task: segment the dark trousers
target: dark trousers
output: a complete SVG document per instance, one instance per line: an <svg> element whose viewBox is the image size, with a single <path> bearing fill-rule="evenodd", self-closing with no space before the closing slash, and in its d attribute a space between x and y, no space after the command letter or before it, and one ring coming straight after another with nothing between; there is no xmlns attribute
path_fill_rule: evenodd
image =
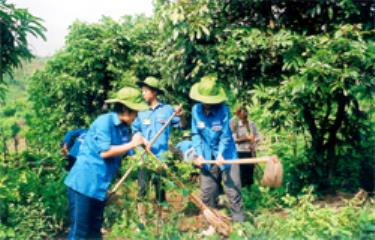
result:
<svg viewBox="0 0 375 240"><path fill-rule="evenodd" d="M65 158L67 162L65 166L65 170L68 171L70 171L74 164L75 164L76 160L76 158L70 155L67 155L69 156L65 156L67 157Z"/></svg>
<svg viewBox="0 0 375 240"><path fill-rule="evenodd" d="M103 217L105 204L105 201L100 201L96 199L88 197L82 194L77 192L70 188L68 188L68 195L70 218L70 229L68 235L68 240L85 239L102 239L101 233L101 229L103 221Z"/></svg>
<svg viewBox="0 0 375 240"><path fill-rule="evenodd" d="M228 199L231 204L232 215L233 221L244 221L244 214L242 209L243 205L243 201L240 190L240 184L239 173L238 165L234 165L228 169L222 170L217 166L212 166L210 170L202 168L200 176L200 180L201 198L204 203L210 207L216 208L216 200L219 194L219 188L221 180L223 181L224 189L225 194L227 195Z"/></svg>
<svg viewBox="0 0 375 240"><path fill-rule="evenodd" d="M253 183L254 168L254 164L241 164L240 167L240 172L241 186L244 187L251 186ZM246 158L251 158L256 157L255 154L256 153L248 152L238 152L239 159Z"/></svg>
<svg viewBox="0 0 375 240"><path fill-rule="evenodd" d="M166 198L165 187L162 181L162 177L165 176L165 173L161 171L162 172L153 172L148 170L144 168L139 168L138 173L138 184L139 188L138 195L139 200L143 200L146 196L148 191L148 184L152 174L152 182L155 187L156 199L159 203L165 202Z"/></svg>

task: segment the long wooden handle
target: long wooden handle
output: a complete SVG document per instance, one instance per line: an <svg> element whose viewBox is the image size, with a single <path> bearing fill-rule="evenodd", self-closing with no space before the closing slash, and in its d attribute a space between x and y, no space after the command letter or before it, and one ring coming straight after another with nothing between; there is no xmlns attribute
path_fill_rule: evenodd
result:
<svg viewBox="0 0 375 240"><path fill-rule="evenodd" d="M176 115L178 113L174 112L173 113L168 119L164 125L157 133L152 139L148 147L149 148L153 145L163 132L168 126ZM118 189L121 185L126 179L135 166L134 163L125 173L118 182L117 182L109 193L109 196L113 195ZM147 151L145 150L144 149L140 156L140 162L143 162L143 158Z"/></svg>
<svg viewBox="0 0 375 240"><path fill-rule="evenodd" d="M130 166L125 173L121 178L115 185L112 189L108 194L108 198L109 197L115 193L123 182L124 182L133 169L134 169L135 165L134 164Z"/></svg>
<svg viewBox="0 0 375 240"><path fill-rule="evenodd" d="M209 160L197 161L198 163L205 164L214 164L218 165L229 164L251 164L262 163L267 162L275 158L278 158L275 156L263 156L265 157L249 158L241 159L225 160L221 161L215 160Z"/></svg>
<svg viewBox="0 0 375 240"><path fill-rule="evenodd" d="M176 115L177 113L175 110L172 115L171 115L163 126L157 133L150 142L150 147L154 144L159 137L164 131L168 126ZM146 152L145 150L144 152Z"/></svg>
<svg viewBox="0 0 375 240"><path fill-rule="evenodd" d="M177 178L170 170L168 166L168 165L161 161L156 157L154 153L147 149L145 149L150 156L161 163L162 167L166 172L167 175L173 179L174 183L178 186L182 188L187 189L186 185ZM196 205L199 209L203 211L207 209L208 208L201 200L201 199L192 193L188 193L188 197L192 203Z"/></svg>
<svg viewBox="0 0 375 240"><path fill-rule="evenodd" d="M228 236L231 231L232 228L230 223L230 219L226 215L214 210L210 208L196 195L190 192L188 192L188 199L201 210L204 216L209 223L211 225L215 227L216 231L217 231L225 236ZM147 150L148 154L153 158L158 161L161 162L162 166L166 173L172 180L179 187L187 189L187 188L176 176L176 175L171 172L169 168L165 163L161 161L148 149Z"/></svg>

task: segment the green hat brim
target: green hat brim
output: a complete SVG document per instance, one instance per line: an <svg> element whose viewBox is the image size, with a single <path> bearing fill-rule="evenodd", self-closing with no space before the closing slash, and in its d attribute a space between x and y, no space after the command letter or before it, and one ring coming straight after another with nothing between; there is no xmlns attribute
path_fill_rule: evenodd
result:
<svg viewBox="0 0 375 240"><path fill-rule="evenodd" d="M164 94L165 93L164 90L154 86L148 84L142 81L138 81L137 83L136 81L136 86L137 84L140 88L141 87L145 86L155 90L161 94Z"/></svg>
<svg viewBox="0 0 375 240"><path fill-rule="evenodd" d="M106 103L119 103L124 105L130 109L138 112L140 111L144 111L149 109L148 105L144 103L133 103L135 102L126 101L119 99L109 99L104 102Z"/></svg>
<svg viewBox="0 0 375 240"><path fill-rule="evenodd" d="M198 90L199 83L197 83L192 86L192 87L189 94L190 98L199 102L201 102L207 104L218 104L226 101L227 99L225 92L223 88L220 88L220 91L218 95L214 96L205 96L200 94Z"/></svg>

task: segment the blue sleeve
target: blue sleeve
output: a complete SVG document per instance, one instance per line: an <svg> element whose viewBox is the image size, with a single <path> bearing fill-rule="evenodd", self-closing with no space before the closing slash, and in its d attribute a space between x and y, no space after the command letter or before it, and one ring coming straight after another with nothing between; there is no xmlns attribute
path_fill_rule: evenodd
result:
<svg viewBox="0 0 375 240"><path fill-rule="evenodd" d="M180 142L176 145L176 149L180 150L181 152L182 150L182 142Z"/></svg>
<svg viewBox="0 0 375 240"><path fill-rule="evenodd" d="M75 130L71 130L66 133L63 140L65 144L66 142L67 144L71 142L69 141L71 141L73 137L77 137L82 133L80 132L84 129L73 129Z"/></svg>
<svg viewBox="0 0 375 240"><path fill-rule="evenodd" d="M71 140L73 136L72 133L73 135L73 130L69 131L65 134L65 135L63 139L63 143L68 144Z"/></svg>
<svg viewBox="0 0 375 240"><path fill-rule="evenodd" d="M180 123L180 117L176 116L172 119L172 122L171 122L173 126L173 127L177 127L177 128L181 126Z"/></svg>
<svg viewBox="0 0 375 240"><path fill-rule="evenodd" d="M224 108L223 111L224 116L222 126L223 124L223 129L221 134L220 137L218 149L218 154L221 154L222 156L226 149L229 145L232 135L232 133L230 129L230 115L228 107L225 105L222 107Z"/></svg>
<svg viewBox="0 0 375 240"><path fill-rule="evenodd" d="M192 137L192 144L198 156L203 156L202 145L202 139L198 131L197 123L197 119L196 106L194 106L192 110L192 127L191 131Z"/></svg>
<svg viewBox="0 0 375 240"><path fill-rule="evenodd" d="M180 127L180 117L176 116L172 119L171 124L175 127ZM169 118L175 111L173 107L174 106L168 105L169 106L168 117Z"/></svg>
<svg viewBox="0 0 375 240"><path fill-rule="evenodd" d="M189 148L193 147L192 141L189 141L188 145L188 149L191 149Z"/></svg>
<svg viewBox="0 0 375 240"><path fill-rule="evenodd" d="M141 132L141 125L142 123L140 118L139 113L138 113L136 118L132 124L131 127L133 135L134 134L139 133L137 132Z"/></svg>
<svg viewBox="0 0 375 240"><path fill-rule="evenodd" d="M109 149L111 145L111 135L110 130L109 121L106 121L107 118L100 118L95 121L94 124L92 131L94 131L94 136L93 134L94 139L94 143L99 154L102 152L109 150Z"/></svg>

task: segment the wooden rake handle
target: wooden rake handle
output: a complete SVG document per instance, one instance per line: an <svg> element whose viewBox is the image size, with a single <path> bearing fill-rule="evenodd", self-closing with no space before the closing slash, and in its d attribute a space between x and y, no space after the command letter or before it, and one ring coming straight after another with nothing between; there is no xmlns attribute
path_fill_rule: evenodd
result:
<svg viewBox="0 0 375 240"><path fill-rule="evenodd" d="M189 200L201 210L206 219L211 225L215 226L216 231L217 231L227 237L232 229L232 227L230 223L230 219L225 215L211 209L206 205L203 202L199 197L192 193L188 193L188 196ZM176 175L171 172L169 167L165 163L161 161L148 149L146 149L147 153L153 158L157 161L158 161L162 164L162 168L165 170L167 175L172 178L173 182L178 186L182 188L187 189L187 188L184 183L181 182L176 176ZM220 226L216 225L219 224ZM214 217L214 219L211 218Z"/></svg>
<svg viewBox="0 0 375 240"><path fill-rule="evenodd" d="M272 160L273 161L279 161L277 156L263 156L265 157L249 158L240 159L226 160L221 161L217 160L212 160L196 161L197 163L206 164L214 164L218 165L231 164L250 164L265 163Z"/></svg>
<svg viewBox="0 0 375 240"><path fill-rule="evenodd" d="M156 141L164 131L169 125L173 119L176 115L176 113L177 115L176 110L168 119L164 125L163 126L152 139L147 147L148 148L150 148ZM116 183L112 189L108 194L109 197L115 193L126 179L135 166L135 164L133 164L125 173ZM143 162L143 158L147 151L146 152L146 148L141 154L139 160L141 164Z"/></svg>
<svg viewBox="0 0 375 240"><path fill-rule="evenodd" d="M167 175L173 179L174 183L178 186L182 188L187 189L187 186L176 177L170 170L170 169L167 164L163 162L156 157L154 153L149 150L145 149L145 150L154 160L159 161L159 162L162 166L162 167L166 172ZM199 209L203 211L207 209L208 208L200 199L200 198L191 193L188 193L188 196L191 202L196 205Z"/></svg>

